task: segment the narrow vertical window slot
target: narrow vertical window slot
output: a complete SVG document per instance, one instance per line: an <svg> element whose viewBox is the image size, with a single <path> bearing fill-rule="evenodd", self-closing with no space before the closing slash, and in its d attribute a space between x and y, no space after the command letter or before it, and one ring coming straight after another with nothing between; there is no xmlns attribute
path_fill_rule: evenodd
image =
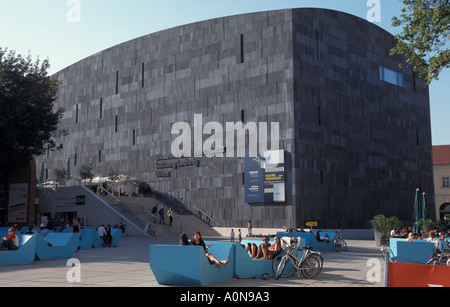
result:
<svg viewBox="0 0 450 307"><path fill-rule="evenodd" d="M116 76L115 89L115 93L118 94L119 80L119 71L116 71Z"/></svg>
<svg viewBox="0 0 450 307"><path fill-rule="evenodd" d="M245 114L244 110L241 110L241 122L244 123L245 123Z"/></svg>
<svg viewBox="0 0 450 307"><path fill-rule="evenodd" d="M321 107L318 107L318 125L321 126Z"/></svg>
<svg viewBox="0 0 450 307"><path fill-rule="evenodd" d="M136 143L136 131L137 130L133 129L132 144L135 145Z"/></svg>
<svg viewBox="0 0 450 307"><path fill-rule="evenodd" d="M242 33L240 36L240 62L243 63L244 63L244 36Z"/></svg>
<svg viewBox="0 0 450 307"><path fill-rule="evenodd" d="M102 151L100 149L98 152L98 163L101 163L101 155Z"/></svg>
<svg viewBox="0 0 450 307"><path fill-rule="evenodd" d="M103 106L103 101L101 97L100 100L99 112L100 112L99 118L102 118Z"/></svg>
<svg viewBox="0 0 450 307"><path fill-rule="evenodd" d="M115 132L118 132L118 115L115 115Z"/></svg>
<svg viewBox="0 0 450 307"><path fill-rule="evenodd" d="M77 166L77 154L75 154L74 157L74 166Z"/></svg>
<svg viewBox="0 0 450 307"><path fill-rule="evenodd" d="M76 111L75 118L75 122L78 123L78 118L79 106L80 105L76 104Z"/></svg>
<svg viewBox="0 0 450 307"><path fill-rule="evenodd" d="M142 83L141 85L143 89L144 87L145 79L144 75L144 71L145 65L146 64L142 63L142 73L141 71L142 77Z"/></svg>
<svg viewBox="0 0 450 307"><path fill-rule="evenodd" d="M316 29L316 58L319 59L320 59L319 41L319 30Z"/></svg>

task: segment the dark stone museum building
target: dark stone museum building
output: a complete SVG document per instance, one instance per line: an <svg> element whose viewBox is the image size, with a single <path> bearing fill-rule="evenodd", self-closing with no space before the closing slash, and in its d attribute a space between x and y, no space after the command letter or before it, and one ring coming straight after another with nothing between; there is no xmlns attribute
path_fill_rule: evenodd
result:
<svg viewBox="0 0 450 307"><path fill-rule="evenodd" d="M430 196L433 192L431 131L428 87L409 67L399 68L402 58L388 55L395 42L393 35L370 22L342 12L309 8L262 12L214 19L181 26L140 37L97 53L62 70L54 76L61 82L56 106L66 108L60 126L69 133L59 138L65 148L36 158L38 178L44 162L51 175L55 168L70 166L71 174L77 176L77 168L91 163L95 176L107 176L111 169L150 183L153 189L177 197L189 210L195 206L227 226L245 227L248 219L252 219L253 227L299 227L310 221L317 221L320 228L370 228L369 221L374 215L398 216L403 221L412 221L414 193L418 186ZM226 142L227 124L231 123L255 123L268 136L267 149L281 149L284 153L283 166L275 169L283 175L266 176L263 180L282 179L281 201L246 202L247 181L246 164L250 159L238 155L237 135L234 148ZM173 130L174 123L185 123L192 128L188 137L193 139L190 147L184 143L191 155L176 157L173 153L173 142L182 132ZM219 129L208 129L213 121L223 127L223 142L207 142ZM278 123L278 144L274 141L272 123ZM255 191L270 192L273 188L253 186ZM246 145L250 143L254 135L247 132ZM259 123L268 123L266 132Z"/></svg>

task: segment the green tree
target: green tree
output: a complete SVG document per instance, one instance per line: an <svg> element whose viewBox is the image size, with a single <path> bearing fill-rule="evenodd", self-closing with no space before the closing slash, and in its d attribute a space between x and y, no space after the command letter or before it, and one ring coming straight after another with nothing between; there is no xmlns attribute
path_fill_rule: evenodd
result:
<svg viewBox="0 0 450 307"><path fill-rule="evenodd" d="M40 62L38 58L34 63L29 55L25 58L20 55L16 55L15 51L8 51L0 48L0 167L6 175L12 169L26 165L31 159L33 155L41 155L47 150L53 150L62 147L54 141L58 131L57 126L63 113L62 109L54 109L54 104L59 83L48 76L47 71L50 66L48 60Z"/></svg>
<svg viewBox="0 0 450 307"><path fill-rule="evenodd" d="M63 168L56 168L54 171L55 181L60 185L64 185L66 184L67 172L66 168L62 167Z"/></svg>
<svg viewBox="0 0 450 307"><path fill-rule="evenodd" d="M375 231L381 234L382 237L389 238L390 234L391 231L396 228L401 226L401 223L397 217L393 216L388 218L381 214L378 215L373 217L373 218L370 222L370 223Z"/></svg>
<svg viewBox="0 0 450 307"><path fill-rule="evenodd" d="M93 167L90 165L81 165L78 171L78 173L82 180L88 180L88 179L92 180L93 176L94 178L93 171Z"/></svg>
<svg viewBox="0 0 450 307"><path fill-rule="evenodd" d="M395 36L398 40L397 45L391 51L391 55L396 54L401 54L405 55L407 63L414 67L414 71L418 72L420 78L424 78L428 84L433 80L437 80L442 69L450 67L450 0L401 0L405 6L401 11L401 16L392 18L392 25L396 27L403 26L403 31Z"/></svg>

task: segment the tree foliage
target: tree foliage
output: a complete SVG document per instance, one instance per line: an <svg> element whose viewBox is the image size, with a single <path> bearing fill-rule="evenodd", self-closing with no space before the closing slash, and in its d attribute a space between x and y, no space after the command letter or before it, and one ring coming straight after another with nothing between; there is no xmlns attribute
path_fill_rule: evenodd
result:
<svg viewBox="0 0 450 307"><path fill-rule="evenodd" d="M82 180L86 180L88 179L92 180L92 179L94 176L93 171L93 167L90 165L81 165L78 171L78 173Z"/></svg>
<svg viewBox="0 0 450 307"><path fill-rule="evenodd" d="M393 216L388 218L381 214L378 215L373 217L373 218L370 222L374 231L380 233L382 237L389 238L390 232L394 229L401 226L401 223L397 217Z"/></svg>
<svg viewBox="0 0 450 307"><path fill-rule="evenodd" d="M428 84L433 80L437 80L442 69L450 67L450 0L401 0L405 6L401 11L401 16L392 18L392 25L397 27L402 26L404 30L396 36L398 43L391 51L391 55L396 54L402 54L406 56L406 60L408 64L414 67L414 71L418 72L420 78L424 78Z"/></svg>
<svg viewBox="0 0 450 307"><path fill-rule="evenodd" d="M4 171L25 165L29 162L33 155L42 155L47 149L53 150L61 146L56 143L55 138L58 131L57 126L63 113L62 109L54 110L54 103L58 87L57 81L48 76L47 71L50 66L48 60L43 61L37 60L33 62L30 55L25 58L20 55L16 55L15 51L10 51L0 48L0 163L0 167Z"/></svg>

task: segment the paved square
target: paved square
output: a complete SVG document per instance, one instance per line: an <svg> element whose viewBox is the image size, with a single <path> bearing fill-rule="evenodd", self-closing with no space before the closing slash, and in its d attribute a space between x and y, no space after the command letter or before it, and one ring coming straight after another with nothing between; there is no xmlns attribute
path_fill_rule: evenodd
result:
<svg viewBox="0 0 450 307"><path fill-rule="evenodd" d="M117 247L105 248L93 248L89 250L82 250L72 256L80 261L80 282L70 283L66 276L73 267L67 266L67 259L61 259L40 261L36 259L31 265L7 266L0 267L0 286L19 287L155 287L162 287L157 282L150 268L149 261L149 244L178 244L178 238L148 238L128 237L122 239ZM373 240L347 240L348 246L348 252L322 252L325 259L322 272L312 279L297 278L294 273L294 277L286 278L264 280L260 277L249 279L234 279L211 287L362 287L383 287L385 266L378 249ZM379 282L370 282L367 278L368 273L371 278L379 277ZM225 238L217 237L210 237L206 240L225 240ZM378 268L369 262L370 259L374 259L374 263L381 264Z"/></svg>

